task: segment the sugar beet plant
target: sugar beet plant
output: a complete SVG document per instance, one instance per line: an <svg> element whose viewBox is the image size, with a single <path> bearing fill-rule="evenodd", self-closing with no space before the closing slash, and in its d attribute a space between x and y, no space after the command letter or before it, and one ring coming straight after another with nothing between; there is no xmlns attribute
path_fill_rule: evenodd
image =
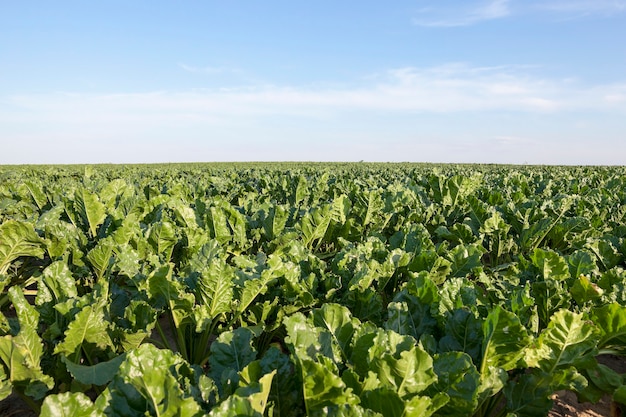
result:
<svg viewBox="0 0 626 417"><path fill-rule="evenodd" d="M546 416L555 390L572 390L584 401L595 401L608 394L617 402L626 402L625 377L598 362L603 355L626 353L626 171L622 168L389 165L385 164L201 164L195 165L49 167L0 167L0 400L16 393L42 416L203 416L317 416Z"/></svg>

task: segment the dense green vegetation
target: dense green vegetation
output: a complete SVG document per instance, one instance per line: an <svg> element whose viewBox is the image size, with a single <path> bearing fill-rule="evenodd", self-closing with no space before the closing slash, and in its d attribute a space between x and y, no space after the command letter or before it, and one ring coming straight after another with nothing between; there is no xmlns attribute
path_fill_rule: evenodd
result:
<svg viewBox="0 0 626 417"><path fill-rule="evenodd" d="M205 164L132 166L0 167L0 400L15 391L43 416L142 416L329 415L352 416L536 416L548 413L551 393L566 388L593 402L606 393L626 403L625 378L597 362L598 355L626 353L626 168L617 167L546 167L385 164Z"/></svg>

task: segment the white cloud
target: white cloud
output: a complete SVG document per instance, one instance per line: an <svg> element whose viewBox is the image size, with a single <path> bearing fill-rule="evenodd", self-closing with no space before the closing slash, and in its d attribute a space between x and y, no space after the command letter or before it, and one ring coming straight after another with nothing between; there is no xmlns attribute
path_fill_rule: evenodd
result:
<svg viewBox="0 0 626 417"><path fill-rule="evenodd" d="M369 78L366 85L344 88L279 86L273 85L211 90L165 91L148 93L96 94L64 93L36 95L28 94L7 97L4 101L10 104L0 115L0 120L37 117L58 121L119 122L150 119L157 117L174 122L202 121L208 123L222 123L228 120L237 120L244 116L261 117L272 115L297 115L309 118L322 118L333 117L343 111L414 113L442 113L476 111L503 111L543 113L577 110L626 111L626 83L588 86L569 80L548 79L535 76L523 67L474 67L459 63L429 68L397 68Z"/></svg>
<svg viewBox="0 0 626 417"><path fill-rule="evenodd" d="M188 65L184 63L178 63L179 67L184 70L191 73L208 74L213 74L236 73L241 73L241 70L234 68L219 66L208 66L200 67L196 66Z"/></svg>
<svg viewBox="0 0 626 417"><path fill-rule="evenodd" d="M609 17L626 13L626 1L622 0L533 0L527 1L495 0L483 1L479 2L473 0L468 7L466 1L464 6L454 7L424 7L417 11L418 16L412 20L415 25L426 27L440 28L469 26L492 20L500 19L516 15L550 15L567 20L593 16L600 17Z"/></svg>
<svg viewBox="0 0 626 417"><path fill-rule="evenodd" d="M428 68L397 68L360 80L360 85L339 87L262 85L240 88L109 94L66 93L17 95L0 97L0 145L8 151L0 154L0 163L135 162L222 160L404 160L444 162L571 163L624 163L626 141L621 147L596 145L599 137L611 141L621 141L626 113L626 83L586 85L578 81L537 77L534 69L526 67L479 67L458 63ZM590 127L583 130L572 128L582 113ZM579 144L564 144L564 139L581 138Z"/></svg>
<svg viewBox="0 0 626 417"><path fill-rule="evenodd" d="M511 11L509 6L510 0L492 0L485 2L483 1L470 7L466 7L461 10L455 10L432 8L424 8L420 11L423 17L413 19L413 23L419 26L432 27L451 27L468 26L482 22L502 18L510 15Z"/></svg>
<svg viewBox="0 0 626 417"><path fill-rule="evenodd" d="M570 17L581 17L594 15L609 16L626 12L626 1L604 0L553 0L551 1L544 1L536 2L535 8L542 11L556 13Z"/></svg>

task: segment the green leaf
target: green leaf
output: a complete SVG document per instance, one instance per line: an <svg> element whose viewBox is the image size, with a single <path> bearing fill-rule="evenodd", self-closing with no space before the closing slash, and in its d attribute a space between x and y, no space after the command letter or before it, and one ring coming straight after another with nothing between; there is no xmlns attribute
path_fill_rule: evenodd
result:
<svg viewBox="0 0 626 417"><path fill-rule="evenodd" d="M324 237L332 219L332 212L331 214L332 205L327 204L322 206L314 207L302 217L299 227L303 235L303 242L308 248L312 248L314 244L319 242Z"/></svg>
<svg viewBox="0 0 626 417"><path fill-rule="evenodd" d="M240 327L235 330L222 333L211 345L210 349L211 355L209 356L210 376L217 382L219 387L223 390L226 384L229 384L230 374L235 375L256 359L257 353L252 345L252 341L254 334L248 329L244 327ZM237 383L237 381L232 382Z"/></svg>
<svg viewBox="0 0 626 417"><path fill-rule="evenodd" d="M57 261L49 265L43 272L42 281L46 285L53 295L55 300L58 302L77 297L78 294L75 280L66 263L62 261Z"/></svg>
<svg viewBox="0 0 626 417"><path fill-rule="evenodd" d="M152 224L147 235L148 241L156 253L160 255L162 260L170 261L174 247L178 241L178 239L175 226L169 221L162 221L157 223Z"/></svg>
<svg viewBox="0 0 626 417"><path fill-rule="evenodd" d="M313 311L313 321L314 325L327 331L331 336L331 340L334 350L339 352L335 355L336 361L341 362L345 361L350 355L349 347L355 330L355 325L358 325L356 319L352 319L350 312L346 307L336 304L324 304L322 307Z"/></svg>
<svg viewBox="0 0 626 417"><path fill-rule="evenodd" d="M380 381L384 386L394 388L401 398L407 399L425 390L426 388L438 379L433 370L433 361L429 354L418 344L407 351L403 351L394 355L387 353L383 355L382 359L378 364L378 369L373 369L377 374Z"/></svg>
<svg viewBox="0 0 626 417"><path fill-rule="evenodd" d="M561 281L570 278L570 273L568 264L563 257L562 257L557 253L551 250L547 250L536 248L531 256L532 262L539 270L543 279L552 279L557 281Z"/></svg>
<svg viewBox="0 0 626 417"><path fill-rule="evenodd" d="M486 375L486 370L492 367L501 368L506 371L516 368L519 361L524 355L525 351L531 340L526 330L521 324L518 317L514 314L505 310L498 306L493 309L488 315L483 325L483 337L482 360L480 370L481 378Z"/></svg>
<svg viewBox="0 0 626 417"><path fill-rule="evenodd" d="M318 356L318 362L305 358L299 358L299 362L303 381L303 391L304 399L307 415L313 415L322 411L326 406L339 405L347 403L354 404L358 404L358 398L346 388L345 384L339 376L336 366L332 360L323 356Z"/></svg>
<svg viewBox="0 0 626 417"><path fill-rule="evenodd" d="M75 317L73 321L69 324L64 340L55 347L54 353L69 356L74 354L85 342L94 344L101 349L105 349L108 347L114 349L113 343L109 335L109 323L105 318L102 304L98 303L84 307Z"/></svg>
<svg viewBox="0 0 626 417"><path fill-rule="evenodd" d="M220 259L213 259L209 266L202 271L197 283L196 292L203 304L207 306L210 318L214 318L220 314L230 312L233 299L234 273L233 269L224 260Z"/></svg>
<svg viewBox="0 0 626 417"><path fill-rule="evenodd" d="M485 251L480 245L476 244L470 245L459 245L448 252L446 257L451 261L451 275L455 277L464 277L471 273L473 269L482 266L481 259L482 256Z"/></svg>
<svg viewBox="0 0 626 417"><path fill-rule="evenodd" d="M15 220L8 220L0 223L0 275L6 273L12 262L19 257L24 256L30 256L39 258L43 258L44 252L42 245L43 241L36 233L31 223L25 223Z"/></svg>
<svg viewBox="0 0 626 417"><path fill-rule="evenodd" d="M612 303L598 308L592 309L590 320L596 325L600 332L600 338L598 342L598 349L604 349L615 348L619 350L623 349L626 344L626 306L619 305L618 303Z"/></svg>
<svg viewBox="0 0 626 417"><path fill-rule="evenodd" d="M104 416L104 414L97 411L91 400L84 394L80 392L66 392L59 394L55 394L47 396L44 401L41 410L40 417L95 417Z"/></svg>
<svg viewBox="0 0 626 417"><path fill-rule="evenodd" d="M550 385L551 381L549 375L543 373L538 375L534 374L521 375L516 381L510 381L504 389L504 393L507 400L507 410L519 417L527 417L546 416L552 407L553 403L549 397L553 392Z"/></svg>
<svg viewBox="0 0 626 417"><path fill-rule="evenodd" d="M0 338L0 359L4 364L8 372L7 378L19 391L36 400L43 398L47 392L55 385L51 377L43 373L41 366L41 362L43 355L43 343L37 332L39 315L33 307L29 305L19 287L11 287L9 291L9 297L17 313L20 328L16 336L6 335Z"/></svg>
<svg viewBox="0 0 626 417"><path fill-rule="evenodd" d="M579 275L574 282L570 289L573 298L580 307L584 306L587 302L594 301L600 299L604 291L599 287L590 281L590 279L584 275Z"/></svg>
<svg viewBox="0 0 626 417"><path fill-rule="evenodd" d="M63 356L62 359L73 378L83 384L90 385L104 385L110 382L118 371L121 363L126 359L126 352L110 360L89 366L77 364L68 359L67 357Z"/></svg>
<svg viewBox="0 0 626 417"><path fill-rule="evenodd" d="M114 244L110 238L106 238L104 239L100 239L97 244L87 255L87 259L95 271L97 277L100 279L104 277L110 269L113 263L112 256L113 256Z"/></svg>
<svg viewBox="0 0 626 417"><path fill-rule="evenodd" d="M405 416L405 403L394 389L385 387L381 387L373 390L369 390L363 393L361 399L363 406L378 413L379 413L385 417L401 417ZM418 416L422 414L414 414Z"/></svg>
<svg viewBox="0 0 626 417"><path fill-rule="evenodd" d="M114 377L107 389L109 397L105 406L105 412L109 415L139 416L156 415L163 417L200 417L204 414L199 404L194 397L192 389L200 371L191 367L178 355L168 350L160 350L150 344L144 344L137 349L127 353L127 357L120 366L118 374Z"/></svg>
<svg viewBox="0 0 626 417"><path fill-rule="evenodd" d="M48 203L48 198L43 188L43 184L36 184L32 181L25 181L24 185L26 186L34 201L37 206L40 210L44 208Z"/></svg>
<svg viewBox="0 0 626 417"><path fill-rule="evenodd" d="M579 250L566 257L571 277L577 277L581 275L589 275L593 274L598 271L598 269L592 254L584 250Z"/></svg>
<svg viewBox="0 0 626 417"><path fill-rule="evenodd" d="M272 382L277 372L276 370L262 376L256 375L252 376L248 370L253 364L257 365L252 367L257 368L260 374L261 367L258 361L255 361L250 364L240 372L240 387L235 391L235 395L247 398L250 402L254 410L260 414L263 415L268 404L268 399L272 386ZM245 384L241 383L245 380Z"/></svg>
<svg viewBox="0 0 626 417"><path fill-rule="evenodd" d="M589 354L595 356L595 349L598 342L598 337L592 324L583 319L583 315L566 310L561 310L552 317L548 326L539 336L533 347L526 352L526 363L532 367L538 367L549 374L562 367L576 366L586 360Z"/></svg>
<svg viewBox="0 0 626 417"><path fill-rule="evenodd" d="M84 224L89 231L92 238L95 238L97 234L97 229L99 225L103 223L106 217L105 207L99 200L98 196L84 189L80 189L75 192L73 202L74 208Z"/></svg>
<svg viewBox="0 0 626 417"><path fill-rule="evenodd" d="M480 384L480 376L470 357L467 354L458 352L449 352L440 354L434 356L434 370L438 380L430 386L426 392L429 396L433 397L438 393L446 393L449 397L449 401L438 411L437 415L445 416L471 415L478 405L478 391Z"/></svg>
<svg viewBox="0 0 626 417"><path fill-rule="evenodd" d="M439 348L441 352L450 352L454 351L467 353L473 359L474 363L480 363L482 343L482 323L470 312L464 309L455 309L446 321L444 335L439 341Z"/></svg>

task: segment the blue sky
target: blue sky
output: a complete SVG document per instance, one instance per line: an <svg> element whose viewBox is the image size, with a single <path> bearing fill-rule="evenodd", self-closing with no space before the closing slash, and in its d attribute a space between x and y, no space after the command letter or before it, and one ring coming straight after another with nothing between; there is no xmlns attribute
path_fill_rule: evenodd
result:
<svg viewBox="0 0 626 417"><path fill-rule="evenodd" d="M106 163L212 161L394 161L556 164L626 164L626 0L485 0L300 2L286 1L163 1L33 1L5 2L0 8L0 164L45 163Z"/></svg>

